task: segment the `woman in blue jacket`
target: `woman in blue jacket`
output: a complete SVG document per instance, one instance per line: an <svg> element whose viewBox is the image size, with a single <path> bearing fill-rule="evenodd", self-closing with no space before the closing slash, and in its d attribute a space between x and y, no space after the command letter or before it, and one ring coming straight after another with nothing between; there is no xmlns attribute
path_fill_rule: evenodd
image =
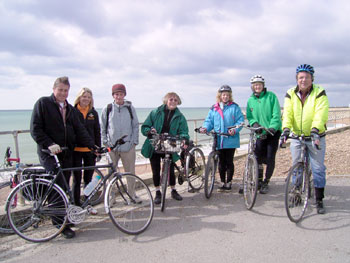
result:
<svg viewBox="0 0 350 263"><path fill-rule="evenodd" d="M219 170L221 182L220 190L231 190L232 179L234 172L234 165L233 161L235 152L235 149L240 147L240 140L239 131L243 128L240 128L235 130L231 129L229 131L228 127L240 124L244 122L244 117L238 104L233 102L231 86L223 85L218 91L216 98L217 102L211 108L201 130L202 134L211 131L227 133L231 134L231 136L218 136L217 149L219 152Z"/></svg>

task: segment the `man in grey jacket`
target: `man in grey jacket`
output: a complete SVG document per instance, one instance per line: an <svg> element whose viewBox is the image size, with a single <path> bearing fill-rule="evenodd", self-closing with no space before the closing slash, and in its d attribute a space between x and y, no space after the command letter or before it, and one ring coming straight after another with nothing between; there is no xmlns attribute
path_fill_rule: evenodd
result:
<svg viewBox="0 0 350 263"><path fill-rule="evenodd" d="M131 104L131 102L124 99L126 95L126 87L122 84L115 84L112 88L112 95L114 99L113 103L110 104L103 108L101 118L101 123L102 141L105 146L112 146L118 139L124 135L128 135L124 140L127 142L109 153L116 168L120 158L121 160L125 171L135 174L135 164L136 156L135 147L139 142L138 138L139 136L139 124L135 109Z"/></svg>

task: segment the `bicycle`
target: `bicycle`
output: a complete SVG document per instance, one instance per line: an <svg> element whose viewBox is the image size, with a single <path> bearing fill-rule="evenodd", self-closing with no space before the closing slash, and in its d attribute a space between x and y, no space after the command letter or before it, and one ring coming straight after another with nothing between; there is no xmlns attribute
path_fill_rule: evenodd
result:
<svg viewBox="0 0 350 263"><path fill-rule="evenodd" d="M2 176L0 176L0 233L9 234L14 233L10 226L9 221L8 221L5 208L8 195L11 191L10 189L14 188L18 184L19 184L22 179L22 174L26 169L28 167L34 166L34 164L24 164L20 162L20 158L12 158L11 156L12 152L10 147L7 147L5 152L4 161L2 165L0 165ZM21 194L16 195L11 204L11 206L24 205L24 200ZM17 163L14 166L13 162Z"/></svg>
<svg viewBox="0 0 350 263"><path fill-rule="evenodd" d="M265 130L268 134L273 135L267 128L262 126L258 127L251 127L250 125L246 125L242 123L243 124L236 126L231 127L236 128L243 127L250 130L249 140L248 147L248 152L245 164L245 167L243 177L243 194L246 207L249 211L252 209L255 203L259 186L259 181L258 164L257 159L255 154L255 150L257 138L257 131ZM259 136L264 136L265 134Z"/></svg>
<svg viewBox="0 0 350 263"><path fill-rule="evenodd" d="M163 212L165 208L165 202L166 192L170 175L170 168L172 161L172 154L181 152L181 144L183 143L183 139L178 136L171 135L167 133L158 134L156 133L152 133L151 143L154 148L156 153L160 154L164 154L162 169L161 176L160 180L161 184L162 195L161 200L161 211Z"/></svg>
<svg viewBox="0 0 350 263"><path fill-rule="evenodd" d="M313 184L312 173L309 160L308 154L308 150L305 142L311 140L311 137L307 137L303 135L299 136L295 136L290 136L290 138L299 140L301 143L301 154L300 158L289 170L288 175L286 179L285 192L285 206L288 218L294 223L298 223L303 217L307 208L309 199L313 197ZM280 144L280 147L284 148L283 145L283 140Z"/></svg>
<svg viewBox="0 0 350 263"><path fill-rule="evenodd" d="M194 192L199 191L202 187L204 182L205 164L205 157L203 151L198 147L194 145L193 141L190 141L188 146L185 150L182 146L181 148L180 161L180 166L174 163L175 172L175 176L177 174L178 181L179 185L182 185L184 181L188 181L188 192Z"/></svg>
<svg viewBox="0 0 350 263"><path fill-rule="evenodd" d="M109 148L105 147L98 150L99 153L103 154L107 153L108 164L92 166L69 168L61 168L57 155L52 155L55 159L57 167L57 174L30 174L27 179L15 187L9 196L6 206L7 213L10 224L15 233L24 239L33 242L43 242L51 240L61 233L67 224L78 224L84 221L86 214L89 214L91 210L90 200L99 190L107 184L104 196L104 202L105 210L116 227L124 233L136 235L145 231L152 221L154 209L152 196L148 187L140 177L130 173L121 173L114 168L113 164L108 152L120 145L124 143L125 135ZM63 174L66 171L84 170L91 169L98 171L101 179L92 191L86 198L81 207L74 205L73 195ZM21 211L20 207L13 207L10 205L14 197L22 190L25 199L29 204L27 209L30 213L19 222L14 219L16 212ZM61 178L65 186L66 191L56 184L57 178ZM109 168L109 173L105 176L98 169ZM25 229L21 229L23 225L27 225ZM48 150L42 150L48 153Z"/></svg>
<svg viewBox="0 0 350 263"><path fill-rule="evenodd" d="M206 164L205 173L204 186L204 190L205 196L208 200L210 198L214 188L216 171L217 171L218 167L219 157L219 150L215 149L217 148L217 142L218 136L231 136L231 134L212 131L208 132L206 132L206 135L214 137L213 138L213 140L212 149L209 155ZM196 132L200 133L200 128L196 128L195 131Z"/></svg>

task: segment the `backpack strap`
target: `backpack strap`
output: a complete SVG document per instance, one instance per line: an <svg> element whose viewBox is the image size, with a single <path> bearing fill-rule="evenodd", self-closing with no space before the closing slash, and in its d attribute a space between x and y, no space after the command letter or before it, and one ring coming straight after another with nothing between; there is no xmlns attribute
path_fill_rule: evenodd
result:
<svg viewBox="0 0 350 263"><path fill-rule="evenodd" d="M107 135L108 133L109 117L109 115L112 109L112 103L111 103L107 105L106 120L106 126L105 131Z"/></svg>

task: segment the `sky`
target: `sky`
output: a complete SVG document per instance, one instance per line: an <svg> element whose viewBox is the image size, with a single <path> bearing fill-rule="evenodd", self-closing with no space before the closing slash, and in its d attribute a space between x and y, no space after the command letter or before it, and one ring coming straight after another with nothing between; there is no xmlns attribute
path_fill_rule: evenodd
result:
<svg viewBox="0 0 350 263"><path fill-rule="evenodd" d="M251 93L250 78L257 73L264 76L267 89L276 93L282 106L286 91L296 85L295 70L297 66L304 63L313 65L315 69L315 83L325 87L331 106L349 106L350 50L350 1L346 0L245 0L167 0L133 0L1 0L0 8L0 109L31 109L38 98L51 94L54 81L57 77L68 76L71 84L68 100L72 104L78 92L83 86L92 89L96 108L101 108L112 101L111 90L113 84L122 83L127 87L127 98L136 107L152 108L160 105L165 94L171 91L176 92L181 97L184 107L209 107L215 103L216 93L220 86L226 84L232 87L234 101L244 108Z"/></svg>

